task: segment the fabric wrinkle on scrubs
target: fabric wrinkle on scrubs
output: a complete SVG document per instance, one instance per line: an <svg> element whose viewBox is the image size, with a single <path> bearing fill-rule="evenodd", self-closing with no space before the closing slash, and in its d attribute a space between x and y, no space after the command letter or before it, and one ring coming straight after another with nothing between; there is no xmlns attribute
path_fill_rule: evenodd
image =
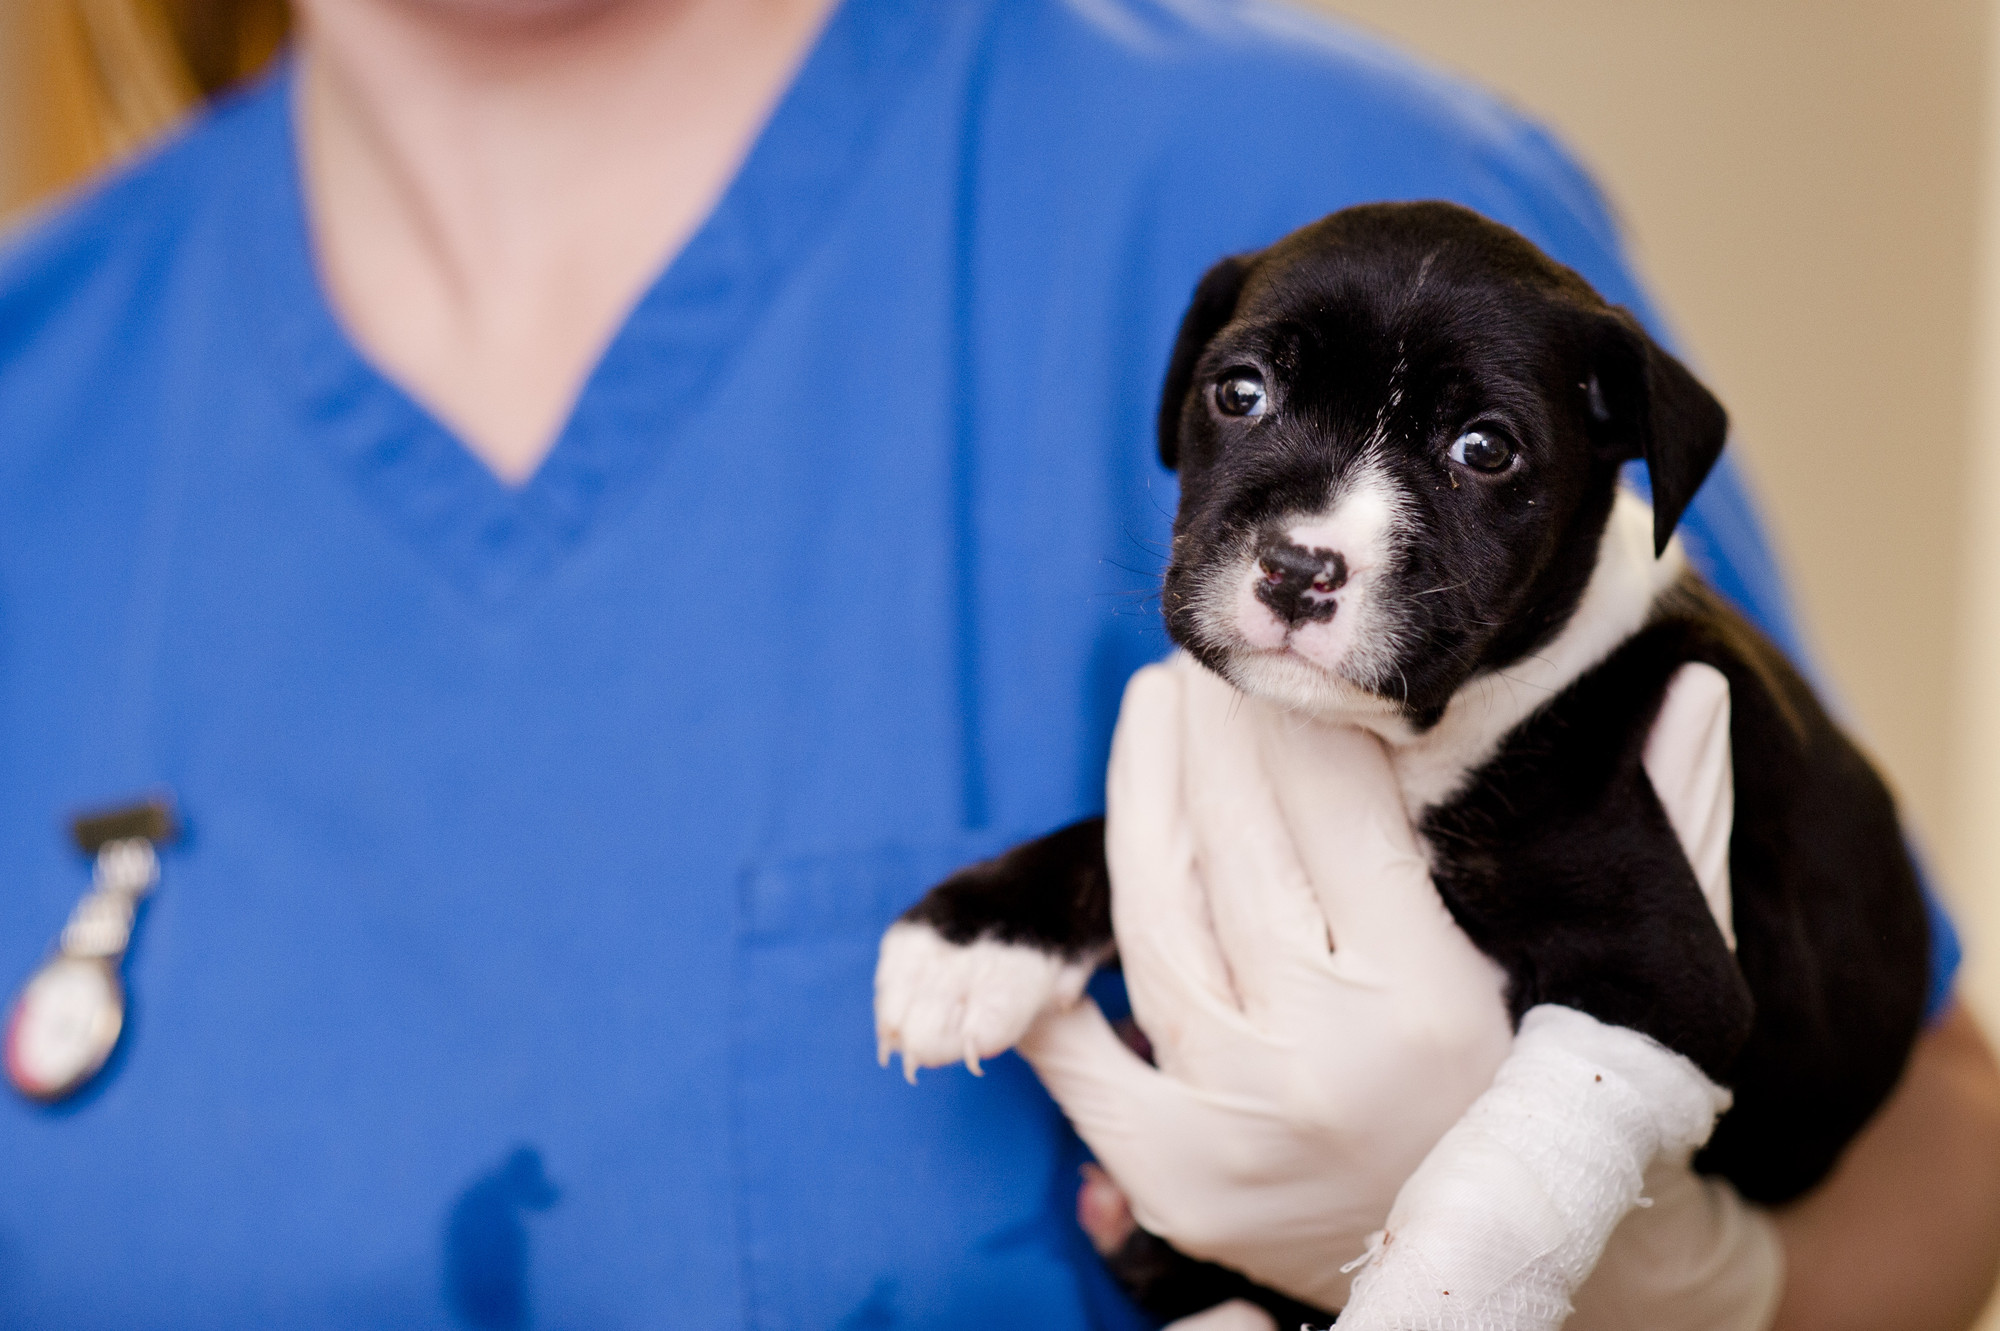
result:
<svg viewBox="0 0 2000 1331"><path fill-rule="evenodd" d="M166 785L187 818L129 958L130 1031L107 1074L63 1107L0 1106L0 1326L90 1328L1137 1327L1073 1222L1079 1146L1019 1059L925 1076L915 1091L875 1066L869 976L883 925L946 870L1101 807L1106 744L1125 677L1166 650L1153 594L1175 498L1150 439L1155 391L1181 308L1206 264L1358 200L1449 196L1519 227L1619 301L1645 309L1598 196L1548 138L1507 110L1356 35L1254 4L1128 0L847 0L721 202L616 336L542 470L512 491L354 351L314 278L283 71L35 227L0 260L0 978L30 974L88 875L61 835L64 814ZM1793 642L1768 557L1727 463L1697 501L1690 527L1716 581Z"/></svg>

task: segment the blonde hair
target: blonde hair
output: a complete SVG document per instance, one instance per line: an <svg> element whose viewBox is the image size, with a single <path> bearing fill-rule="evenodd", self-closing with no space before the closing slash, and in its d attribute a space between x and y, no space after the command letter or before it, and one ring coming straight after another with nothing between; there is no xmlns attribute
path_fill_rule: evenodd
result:
<svg viewBox="0 0 2000 1331"><path fill-rule="evenodd" d="M121 155L160 133L200 100L257 71L282 44L289 25L283 0L69 0L96 105L98 135L106 157Z"/></svg>

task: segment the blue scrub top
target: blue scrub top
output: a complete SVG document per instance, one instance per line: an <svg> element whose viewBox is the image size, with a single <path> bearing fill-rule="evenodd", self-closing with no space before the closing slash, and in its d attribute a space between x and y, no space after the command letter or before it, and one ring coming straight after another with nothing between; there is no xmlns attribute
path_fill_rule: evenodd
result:
<svg viewBox="0 0 2000 1331"><path fill-rule="evenodd" d="M1203 268L1349 202L1449 196L1519 227L1619 301L1645 308L1598 195L1540 129L1367 39L1280 10L1208 0L848 0L822 37L724 199L611 344L543 469L511 490L355 351L332 317L311 263L283 73L42 223L0 265L0 976L11 985L35 968L88 878L61 830L67 812L170 786L188 821L128 960L134 1012L117 1060L85 1095L49 1110L0 1094L0 1327L1062 1328L1135 1325L1072 1223L1079 1145L1018 1059L905 1083L875 1066L869 977L882 927L948 868L1096 809L1121 684L1165 648L1153 594L1175 498L1149 437L1155 394L1179 311ZM1757 526L1725 464L1690 519L1713 576L1787 642L1795 641Z"/></svg>

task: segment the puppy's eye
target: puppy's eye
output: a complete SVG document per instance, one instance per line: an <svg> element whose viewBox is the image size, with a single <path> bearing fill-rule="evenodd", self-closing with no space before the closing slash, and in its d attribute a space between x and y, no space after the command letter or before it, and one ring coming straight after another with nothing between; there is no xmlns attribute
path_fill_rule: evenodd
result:
<svg viewBox="0 0 2000 1331"><path fill-rule="evenodd" d="M1476 429L1465 432L1452 445L1449 455L1452 460L1479 472L1496 473L1506 469L1514 461L1515 451L1505 437L1488 430Z"/></svg>
<svg viewBox="0 0 2000 1331"><path fill-rule="evenodd" d="M1264 380L1254 369L1238 368L1226 372L1218 381L1214 390L1217 409L1227 416L1256 417L1264 414L1267 407L1267 397Z"/></svg>

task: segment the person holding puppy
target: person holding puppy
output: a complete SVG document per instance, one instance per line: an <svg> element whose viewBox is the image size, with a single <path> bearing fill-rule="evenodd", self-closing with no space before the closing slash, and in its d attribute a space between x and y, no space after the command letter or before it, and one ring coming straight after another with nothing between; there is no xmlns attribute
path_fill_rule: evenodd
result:
<svg viewBox="0 0 2000 1331"><path fill-rule="evenodd" d="M25 977L84 887L60 815L167 785L187 818L126 965L134 1018L113 1064L64 1106L1 1109L0 1307L22 1324L891 1325L1133 1325L1072 1218L1080 1148L1018 1061L905 1087L869 1065L868 977L880 928L942 872L1094 808L1120 686L1164 647L1146 595L1168 511L1147 428L1175 317L1204 266L1358 198L1449 196L1519 228L1623 304L1646 309L1589 183L1535 126L1355 35L1258 6L785 0L298 0L299 38L280 71L12 243L0 278L0 785L14 814L1 834L0 960ZM1941 1006L1900 1093L1828 1186L1767 1228L1724 1193L1673 1211L1732 1259L1777 1236L1787 1272L1774 1326L1965 1325L2000 1255L1993 1064L1940 964ZM1728 471L1692 512L1716 581L1788 642L1783 602ZM1455 1049L1411 1039L1356 1086L1342 1132L1385 1132ZM1702 1285L1605 1287L1626 1324L1672 1325ZM1243 1252L1285 1249L1250 1190L1229 1199ZM1124 1092L1080 1063L1051 1079L1068 1109ZM1366 757L1322 758L1373 809ZM1325 1121L1273 1122L1305 1161ZM1116 1200L1098 1191L1092 1228L1114 1237Z"/></svg>

